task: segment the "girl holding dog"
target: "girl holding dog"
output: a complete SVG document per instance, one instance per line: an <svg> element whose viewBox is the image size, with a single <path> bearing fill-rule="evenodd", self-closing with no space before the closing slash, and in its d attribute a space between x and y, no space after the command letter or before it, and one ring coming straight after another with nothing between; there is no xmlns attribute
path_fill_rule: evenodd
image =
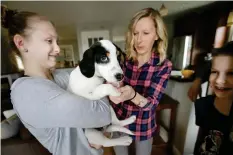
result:
<svg viewBox="0 0 233 155"><path fill-rule="evenodd" d="M117 115L120 120L130 117L131 115L135 115L137 119L136 119L135 123L129 125L128 128L136 134L133 136L134 142L135 140L136 155L151 155L153 137L156 132L156 118L155 112L166 87L172 67L171 62L166 59L166 52L168 43L167 32L164 22L159 12L151 8L146 8L136 13L130 22L126 38L126 50L127 56L126 60L122 65L124 75L123 86L118 90L121 92L121 96L115 97L110 96L110 99L116 104L112 104ZM124 146L118 146L114 148L116 155L128 155L128 149ZM114 136L120 136L119 134Z"/></svg>
<svg viewBox="0 0 233 155"><path fill-rule="evenodd" d="M21 57L24 67L24 76L16 80L11 87L11 100L16 113L24 125L38 140L38 141L54 155L97 155L103 153L102 149L98 149L100 147L93 144L89 144L84 134L83 128L95 128L104 126L110 124L111 119L109 103L107 98L95 101L84 99L66 91L66 88L68 84L69 76L69 72L51 72L54 70L56 63L56 57L59 55L60 49L57 43L58 39L57 33L52 23L45 17L32 12L19 12L2 7L2 26L8 28L9 36L9 40L12 50L11 54L15 54ZM96 149L92 148L91 146L95 147Z"/></svg>

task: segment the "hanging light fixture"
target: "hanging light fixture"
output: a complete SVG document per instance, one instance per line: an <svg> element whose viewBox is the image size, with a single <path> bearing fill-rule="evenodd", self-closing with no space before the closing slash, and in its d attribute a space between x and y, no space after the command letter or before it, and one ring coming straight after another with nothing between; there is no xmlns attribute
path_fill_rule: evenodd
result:
<svg viewBox="0 0 233 155"><path fill-rule="evenodd" d="M229 26L233 25L233 10L231 10L231 12L229 14L227 22L227 26Z"/></svg>
<svg viewBox="0 0 233 155"><path fill-rule="evenodd" d="M226 25L221 26L216 29L215 35L214 46L215 48L219 48L223 46L226 42L233 41L233 9L229 14L228 16L227 23Z"/></svg>
<svg viewBox="0 0 233 155"><path fill-rule="evenodd" d="M162 16L166 16L168 14L168 10L163 3L162 5L159 10L159 11L161 15Z"/></svg>
<svg viewBox="0 0 233 155"><path fill-rule="evenodd" d="M229 14L227 22L227 42L232 41L233 41L233 10L231 10L231 12Z"/></svg>

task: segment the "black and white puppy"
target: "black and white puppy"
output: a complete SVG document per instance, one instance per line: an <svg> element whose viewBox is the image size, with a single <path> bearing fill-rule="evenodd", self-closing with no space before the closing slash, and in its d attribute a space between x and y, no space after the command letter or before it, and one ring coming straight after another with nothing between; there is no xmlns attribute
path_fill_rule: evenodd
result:
<svg viewBox="0 0 233 155"><path fill-rule="evenodd" d="M93 45L88 49L84 53L83 58L78 66L71 72L69 81L68 90L78 95L86 98L92 100L97 100L107 96L118 96L121 94L116 90L118 89L112 85L118 85L123 78L123 72L119 64L118 60L121 56L123 52L114 44L108 40L101 40ZM85 129L85 134L87 138L90 143L95 144L101 145L105 147L120 145L130 145L132 142L132 138L129 136L119 137L121 138L110 139L104 136L103 132L96 129ZM136 120L136 116L132 116L127 119L120 121L118 120L114 111L110 105L112 121L110 125L104 128L106 132L113 132L117 131L122 132L132 135L134 134L131 131L124 127L124 126L132 123ZM118 54L116 53L121 52Z"/></svg>

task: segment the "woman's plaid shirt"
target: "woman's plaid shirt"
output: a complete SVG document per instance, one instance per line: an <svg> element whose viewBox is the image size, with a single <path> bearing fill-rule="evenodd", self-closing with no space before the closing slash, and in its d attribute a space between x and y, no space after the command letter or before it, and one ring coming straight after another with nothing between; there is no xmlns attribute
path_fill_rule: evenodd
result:
<svg viewBox="0 0 233 155"><path fill-rule="evenodd" d="M147 98L148 102L144 107L140 107L136 105L130 101L126 101L117 105L112 103L114 109L118 118L122 120L131 116L135 114L137 118L135 123L128 125L127 128L134 132L136 136L132 136L134 139L139 141L146 140L154 136L155 130L156 132L155 110L163 94L167 84L172 68L172 63L167 59L160 65L158 65L159 61L159 56L153 52L151 59L145 64L142 67L138 68L138 62L131 60L126 60L122 67L125 76L123 81L124 85L129 85L133 87L135 91Z"/></svg>

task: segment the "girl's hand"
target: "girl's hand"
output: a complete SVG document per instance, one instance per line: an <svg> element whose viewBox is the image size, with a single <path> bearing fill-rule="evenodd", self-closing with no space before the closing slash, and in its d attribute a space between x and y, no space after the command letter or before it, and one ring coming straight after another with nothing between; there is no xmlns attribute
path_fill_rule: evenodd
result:
<svg viewBox="0 0 233 155"><path fill-rule="evenodd" d="M103 146L95 144L94 144L90 144L91 147L97 149L99 149Z"/></svg>

